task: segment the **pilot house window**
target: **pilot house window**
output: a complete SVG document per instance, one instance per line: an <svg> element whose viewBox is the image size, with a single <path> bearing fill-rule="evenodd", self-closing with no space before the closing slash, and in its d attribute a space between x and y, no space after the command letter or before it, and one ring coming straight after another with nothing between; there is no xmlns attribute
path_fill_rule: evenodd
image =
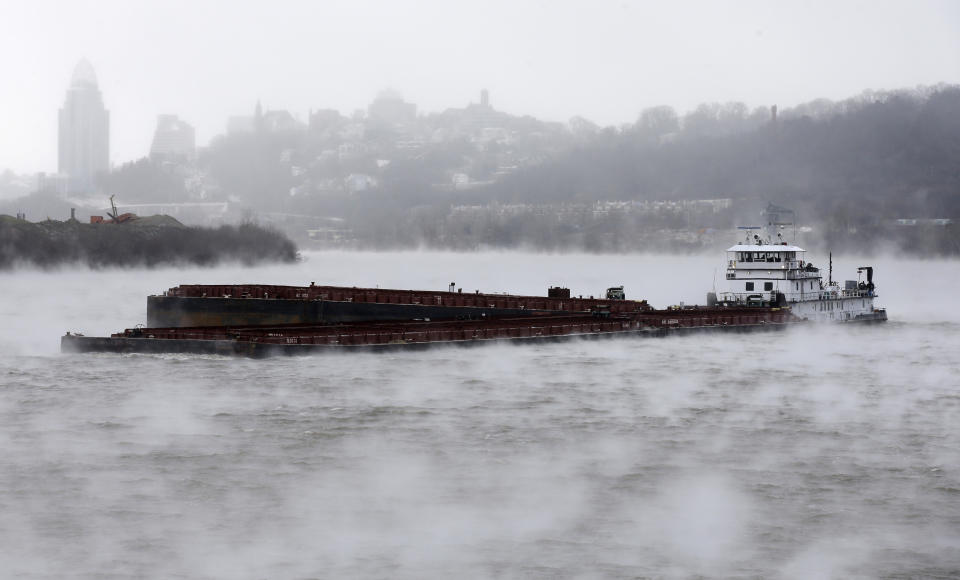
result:
<svg viewBox="0 0 960 580"><path fill-rule="evenodd" d="M754 289L754 283L752 282L746 282L745 287L746 291L753 291Z"/></svg>
<svg viewBox="0 0 960 580"><path fill-rule="evenodd" d="M767 291L771 291L773 288L773 283L771 282L765 282L764 285L764 290Z"/></svg>

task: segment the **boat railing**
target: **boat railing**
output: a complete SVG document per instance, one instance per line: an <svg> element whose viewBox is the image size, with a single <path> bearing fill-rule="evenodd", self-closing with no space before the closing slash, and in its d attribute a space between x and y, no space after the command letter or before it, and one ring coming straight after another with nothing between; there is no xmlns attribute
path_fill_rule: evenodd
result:
<svg viewBox="0 0 960 580"><path fill-rule="evenodd" d="M762 301L775 301L777 290L772 291L736 292L726 292L718 293L717 297L719 301L724 302L749 303L758 302L757 297ZM808 293L806 300L827 300L857 298L873 298L877 297L877 292L866 289L846 290L840 289L835 290L821 290L815 293L812 299Z"/></svg>
<svg viewBox="0 0 960 580"><path fill-rule="evenodd" d="M877 296L876 290L862 289L858 289L848 290L844 289L828 290L830 289L819 291L818 299L825 300L847 298L873 298Z"/></svg>
<svg viewBox="0 0 960 580"><path fill-rule="evenodd" d="M820 277L819 272L809 272L805 270L801 269L790 269L786 271L786 278L791 280L816 278Z"/></svg>
<svg viewBox="0 0 960 580"><path fill-rule="evenodd" d="M728 268L735 269L739 267L749 269L800 269L800 264L797 260L792 260L783 261L779 260L748 260L740 261L728 259Z"/></svg>
<svg viewBox="0 0 960 580"><path fill-rule="evenodd" d="M775 292L767 291L758 291L754 292L746 292L742 293L736 292L723 292L718 294L717 297L720 302L730 302L748 304L755 304L765 302L769 302L775 299Z"/></svg>

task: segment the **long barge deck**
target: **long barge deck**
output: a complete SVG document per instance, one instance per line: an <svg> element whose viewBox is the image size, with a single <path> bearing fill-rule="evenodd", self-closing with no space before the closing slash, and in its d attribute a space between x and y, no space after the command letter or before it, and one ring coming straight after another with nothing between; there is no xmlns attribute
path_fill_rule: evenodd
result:
<svg viewBox="0 0 960 580"><path fill-rule="evenodd" d="M366 350L406 349L436 345L469 345L625 336L661 336L685 332L714 330L731 331L782 328L802 321L787 309L771 308L687 307L678 309L647 310L615 314L604 311L592 313L561 313L531 317L492 317L476 320L410 321L379 321L344 324L314 323L259 325L134 328L106 337L87 337L69 333L60 340L63 352L187 353L250 356L289 355Z"/></svg>

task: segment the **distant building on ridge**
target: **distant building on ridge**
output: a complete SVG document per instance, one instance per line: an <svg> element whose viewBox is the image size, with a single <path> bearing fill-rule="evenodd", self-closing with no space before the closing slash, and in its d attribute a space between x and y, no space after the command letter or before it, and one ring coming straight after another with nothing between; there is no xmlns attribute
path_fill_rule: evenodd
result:
<svg viewBox="0 0 960 580"><path fill-rule="evenodd" d="M384 90L379 93L375 99L368 107L368 118L373 121L395 126L411 124L416 120L417 108L415 104L406 102L398 92L391 90Z"/></svg>
<svg viewBox="0 0 960 580"><path fill-rule="evenodd" d="M86 59L82 59L75 68L66 96L64 104L59 113L58 172L67 176L68 184L67 189L71 192L94 191L94 179L97 174L109 170L109 113L104 106L94 70Z"/></svg>
<svg viewBox="0 0 960 580"><path fill-rule="evenodd" d="M151 160L188 161L193 159L195 155L195 131L193 127L180 119L175 115L158 115L157 124L150 151Z"/></svg>
<svg viewBox="0 0 960 580"><path fill-rule="evenodd" d="M227 129L227 135L236 135L248 133L272 133L293 132L303 130L306 126L294 117L288 110L264 110L258 99L253 116L232 116L228 118Z"/></svg>

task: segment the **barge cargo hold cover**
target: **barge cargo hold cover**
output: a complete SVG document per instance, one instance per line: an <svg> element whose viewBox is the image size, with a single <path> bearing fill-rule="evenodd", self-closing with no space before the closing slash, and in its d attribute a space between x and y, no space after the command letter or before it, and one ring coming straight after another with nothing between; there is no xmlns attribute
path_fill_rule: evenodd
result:
<svg viewBox="0 0 960 580"><path fill-rule="evenodd" d="M60 340L63 352L185 353L251 356L288 355L365 350L405 349L443 344L460 346L486 344L497 342L508 343L584 338L627 336L660 336L682 332L716 330L732 331L782 328L801 321L787 309L772 308L689 307L673 309L640 311L616 314L601 310L591 314L569 313L516 317L493 317L477 320L413 321L383 321L346 324L301 324L241 326L142 328L129 329L108 337L86 337L68 333Z"/></svg>

